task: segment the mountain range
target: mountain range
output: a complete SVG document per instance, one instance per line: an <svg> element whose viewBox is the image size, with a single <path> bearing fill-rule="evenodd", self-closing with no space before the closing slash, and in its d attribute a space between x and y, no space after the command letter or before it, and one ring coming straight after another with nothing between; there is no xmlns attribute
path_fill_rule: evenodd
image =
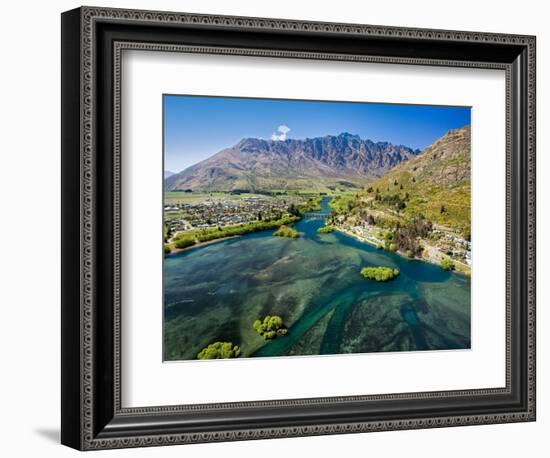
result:
<svg viewBox="0 0 550 458"><path fill-rule="evenodd" d="M164 182L166 191L226 191L244 190L256 192L260 191L295 190L327 191L360 188L391 170L398 165L419 155L420 150L401 145L396 145L386 142L373 142L348 133L342 133L336 136L331 135L301 140L295 139L287 139L282 141L247 138L180 172L166 177Z"/></svg>

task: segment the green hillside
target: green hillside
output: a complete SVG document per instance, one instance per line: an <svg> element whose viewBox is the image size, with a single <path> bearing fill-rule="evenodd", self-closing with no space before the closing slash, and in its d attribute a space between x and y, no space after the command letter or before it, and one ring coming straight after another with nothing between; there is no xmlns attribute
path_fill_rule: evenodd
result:
<svg viewBox="0 0 550 458"><path fill-rule="evenodd" d="M470 125L460 129L450 131L423 151L420 155L400 164L382 177L373 182L359 194L360 201L369 208L383 212L391 219L398 218L412 219L420 215L436 224L450 228L469 238L471 217L470 152Z"/></svg>

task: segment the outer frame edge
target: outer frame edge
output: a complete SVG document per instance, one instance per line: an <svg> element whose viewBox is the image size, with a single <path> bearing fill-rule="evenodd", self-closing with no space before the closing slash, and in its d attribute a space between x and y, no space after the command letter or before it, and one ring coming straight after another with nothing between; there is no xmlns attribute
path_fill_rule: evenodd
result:
<svg viewBox="0 0 550 458"><path fill-rule="evenodd" d="M534 343L535 305L535 252L534 209L535 201L534 186L535 164L535 38L531 36L429 30L423 29L320 23L305 21L219 16L209 16L192 14L123 10L106 8L83 7L81 11L82 17L82 80L83 122L82 133L83 217L84 232L83 251L83 327L91 326L91 300L92 272L86 261L91 259L92 240L91 223L91 210L93 201L91 152L92 148L92 84L90 79L92 66L92 22L96 19L126 19L141 22L171 22L217 26L216 21L223 21L219 25L242 28L291 28L306 32L353 33L370 36L393 36L397 38L436 39L455 41L483 41L492 43L527 46L529 67L527 77L529 105L528 162L528 191L529 222L533 227L529 231L528 251L530 272L528 281L529 337L529 375L531 379L528 390L532 400L526 412L470 417L452 417L440 419L421 419L372 423L327 425L322 427L272 428L268 430L229 431L222 433L178 435L164 435L114 439L95 439L91 432L93 393L91 386L87 386L85 380L82 395L82 436L81 449L115 448L231 440L239 440L312 435L422 428L527 421L532 421L536 418L534 393L535 353ZM84 379L91 374L91 369L83 362ZM89 349L84 339L83 354Z"/></svg>

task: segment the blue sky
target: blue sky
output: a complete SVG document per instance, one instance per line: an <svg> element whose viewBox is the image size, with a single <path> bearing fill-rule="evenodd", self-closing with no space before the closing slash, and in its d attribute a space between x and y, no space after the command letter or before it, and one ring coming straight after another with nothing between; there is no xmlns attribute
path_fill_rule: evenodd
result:
<svg viewBox="0 0 550 458"><path fill-rule="evenodd" d="M164 95L164 136L165 170L178 172L234 144L246 137L283 140L287 138L302 139L348 132L373 141L386 141L415 148L423 149L449 130L470 124L470 107L458 107L334 102L317 102L288 100Z"/></svg>

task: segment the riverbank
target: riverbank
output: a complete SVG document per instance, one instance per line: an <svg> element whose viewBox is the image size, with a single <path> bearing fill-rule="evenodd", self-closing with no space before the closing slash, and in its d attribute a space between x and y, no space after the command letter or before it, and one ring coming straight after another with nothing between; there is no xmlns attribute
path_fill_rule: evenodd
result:
<svg viewBox="0 0 550 458"><path fill-rule="evenodd" d="M232 236L228 236L217 239L209 240L210 241L199 242L184 248L180 248L170 247L170 253L166 253L165 256L170 256L168 255L176 254L187 251L204 246L209 245L227 240L234 238L239 237L239 235Z"/></svg>
<svg viewBox="0 0 550 458"><path fill-rule="evenodd" d="M440 266L441 260L448 259L452 261L455 265L456 271L466 276L471 276L471 270L470 266L455 260L450 257L443 254L436 248L429 244L425 240L421 240L424 244L425 248L424 252L428 255L421 258L417 257L411 258L405 253L398 250L393 252L404 258L417 260ZM376 247L383 246L384 242L373 237L371 238L362 236L350 230L334 224L334 229L342 233L359 241Z"/></svg>

